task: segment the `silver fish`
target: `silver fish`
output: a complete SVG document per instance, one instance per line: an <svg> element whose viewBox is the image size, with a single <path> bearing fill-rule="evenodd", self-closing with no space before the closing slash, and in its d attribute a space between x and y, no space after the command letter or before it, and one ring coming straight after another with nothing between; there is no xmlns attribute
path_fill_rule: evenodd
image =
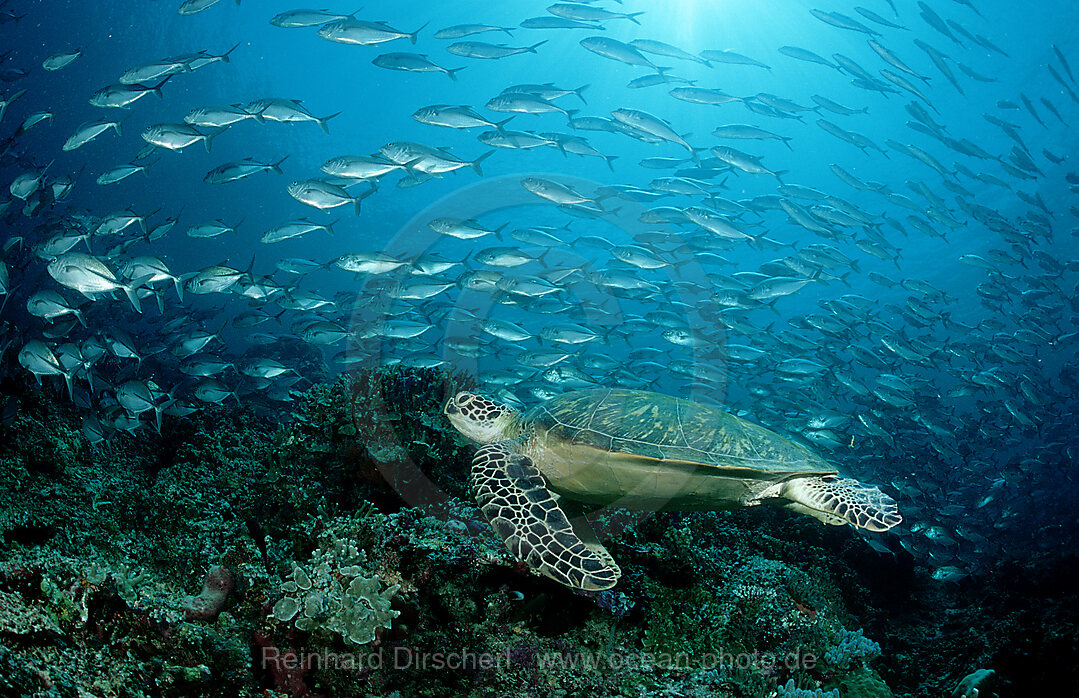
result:
<svg viewBox="0 0 1079 698"><path fill-rule="evenodd" d="M667 122L646 112L633 109L621 108L610 113L615 120L641 130L663 140L678 144L687 149L696 161L697 155L696 150L685 141L683 137L675 132Z"/></svg>
<svg viewBox="0 0 1079 698"><path fill-rule="evenodd" d="M208 133L203 133L188 124L170 124L166 123L149 126L140 134L144 141L169 150L179 151L197 142L202 141L207 151L211 152L212 139L226 129L221 129Z"/></svg>
<svg viewBox="0 0 1079 698"><path fill-rule="evenodd" d="M548 42L544 40L528 46L520 47L511 47L501 44L491 44L483 42L471 41L454 43L446 48L447 52L464 57L480 59L499 59L525 53L537 53L537 48Z"/></svg>
<svg viewBox="0 0 1079 698"><path fill-rule="evenodd" d="M302 236L315 231L323 231L330 235L335 234L332 227L337 221L327 224L319 224L304 219L276 226L268 231L260 238L260 242L269 244Z"/></svg>
<svg viewBox="0 0 1079 698"><path fill-rule="evenodd" d="M631 65L645 66L657 72L661 72L660 68L643 55L637 48L617 40L599 36L594 36L583 39L579 42L582 47L592 52L607 58Z"/></svg>
<svg viewBox="0 0 1079 698"><path fill-rule="evenodd" d="M87 122L81 125L76 129L75 133L66 140L62 147L63 152L70 151L81 147L94 140L104 133L111 129L118 135L122 135L121 124L121 120L100 119L95 121Z"/></svg>
<svg viewBox="0 0 1079 698"><path fill-rule="evenodd" d="M361 202L376 190L373 186L369 189L356 196L352 196L342 187L320 179L310 179L292 182L288 187L288 193L298 201L322 210L326 210L351 203L354 207L357 216L360 212Z"/></svg>
<svg viewBox="0 0 1079 698"><path fill-rule="evenodd" d="M273 172L277 174L283 174L280 166L289 156L285 156L276 162L263 164L250 158L237 162L227 163L210 170L204 177L203 181L209 184L220 184L232 182L263 172Z"/></svg>
<svg viewBox="0 0 1079 698"><path fill-rule="evenodd" d="M161 89L170 77L166 78L154 86L116 84L99 89L92 94L89 100L91 105L102 108L126 108L148 94L153 94L161 99L163 94Z"/></svg>
<svg viewBox="0 0 1079 698"><path fill-rule="evenodd" d="M425 54L397 52L378 55L372 61L373 65L387 69L410 72L440 72L445 74L453 81L457 80L456 73L464 69L464 67L452 69L442 67L430 61Z"/></svg>
<svg viewBox="0 0 1079 698"><path fill-rule="evenodd" d="M192 15L203 11L218 3L221 0L184 0L177 11L181 15ZM236 0L236 4L240 5L240 0Z"/></svg>
<svg viewBox="0 0 1079 698"><path fill-rule="evenodd" d="M457 106L451 105L433 105L419 109L412 114L413 118L421 123L459 129L466 129L483 126L491 127L501 131L507 122L514 118L513 116L499 122L493 122L485 118L466 105Z"/></svg>
<svg viewBox="0 0 1079 698"><path fill-rule="evenodd" d="M436 31L433 36L437 39L457 39L481 33L496 31L501 31L511 36L515 28L480 24L462 24L449 27Z"/></svg>
<svg viewBox="0 0 1079 698"><path fill-rule="evenodd" d="M408 171L411 163L400 164L384 158L369 156L353 156L347 155L333 158L325 162L320 168L325 173L332 176L355 179L375 179L394 171Z"/></svg>
<svg viewBox="0 0 1079 698"><path fill-rule="evenodd" d="M356 19L350 15L327 23L320 27L317 33L320 37L334 42L355 45L369 46L376 45L401 38L408 38L410 42L415 45L418 33L427 25L413 32L404 32L397 30L382 22L370 22Z"/></svg>
<svg viewBox="0 0 1079 698"><path fill-rule="evenodd" d="M302 104L301 100L291 100L279 98L267 98L254 101L244 106L244 110L265 120L283 123L299 123L312 122L317 123L325 133L329 134L328 122L340 114L339 112L323 117L317 117L310 113Z"/></svg>
<svg viewBox="0 0 1079 698"><path fill-rule="evenodd" d="M347 19L353 15L333 13L323 10L296 9L279 13L269 20L270 24L282 28L299 28L321 26L330 22Z"/></svg>
<svg viewBox="0 0 1079 698"><path fill-rule="evenodd" d="M190 125L205 128L217 129L248 120L265 121L260 113L254 113L238 106L225 106L223 107L202 107L194 109L184 117L184 122Z"/></svg>
<svg viewBox="0 0 1079 698"><path fill-rule="evenodd" d="M46 266L50 276L63 286L80 292L93 300L101 294L108 294L122 289L134 310L141 313L141 305L135 283L123 283L113 271L97 258L84 253L68 252L57 257Z"/></svg>

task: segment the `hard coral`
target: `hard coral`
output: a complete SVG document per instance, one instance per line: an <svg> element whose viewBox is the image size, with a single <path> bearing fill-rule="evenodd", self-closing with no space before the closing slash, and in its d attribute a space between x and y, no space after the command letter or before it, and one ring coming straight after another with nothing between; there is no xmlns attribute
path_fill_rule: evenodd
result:
<svg viewBox="0 0 1079 698"><path fill-rule="evenodd" d="M228 596L235 587L235 576L228 568L219 565L211 568L208 572L203 584L202 592L196 596L188 596L181 602L181 606L185 613L188 620L214 620L223 609Z"/></svg>

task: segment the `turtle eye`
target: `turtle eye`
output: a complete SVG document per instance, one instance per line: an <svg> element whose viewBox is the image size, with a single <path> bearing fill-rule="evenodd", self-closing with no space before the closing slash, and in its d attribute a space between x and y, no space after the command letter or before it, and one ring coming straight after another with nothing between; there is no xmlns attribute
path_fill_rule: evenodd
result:
<svg viewBox="0 0 1079 698"><path fill-rule="evenodd" d="M470 393L462 391L457 394L455 401L458 406L462 407L468 404L475 396Z"/></svg>

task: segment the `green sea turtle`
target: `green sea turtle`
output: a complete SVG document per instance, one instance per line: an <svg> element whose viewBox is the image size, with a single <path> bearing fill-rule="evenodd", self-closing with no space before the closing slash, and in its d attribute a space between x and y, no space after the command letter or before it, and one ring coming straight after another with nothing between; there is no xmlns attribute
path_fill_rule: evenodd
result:
<svg viewBox="0 0 1079 698"><path fill-rule="evenodd" d="M610 554L595 538L582 516L574 527L566 513L574 511L571 502L648 510L714 510L756 505L767 500L835 525L848 524L873 531L886 531L902 521L894 501L878 489L837 475L837 470L807 448L716 408L656 393L617 389L593 389L564 393L522 413L471 392L459 392L448 400L443 412L465 437L482 444L472 460L471 487L481 510L512 554L535 570L567 586L590 590L614 587L621 573Z"/></svg>

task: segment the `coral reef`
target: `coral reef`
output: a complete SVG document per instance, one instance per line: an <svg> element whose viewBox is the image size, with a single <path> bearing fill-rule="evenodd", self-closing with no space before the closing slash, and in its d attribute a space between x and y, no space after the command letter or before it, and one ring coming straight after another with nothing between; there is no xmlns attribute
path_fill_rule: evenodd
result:
<svg viewBox="0 0 1079 698"><path fill-rule="evenodd" d="M445 395L468 381L429 370L396 367L369 371L297 394L291 419L278 421L229 405L163 421L161 436L146 431L91 446L79 435L77 415L39 390L23 387L11 428L0 438L0 575L0 694L85 697L298 696L701 696L769 698L775 695L854 698L947 695L971 666L993 667L996 690L1008 696L1020 674L1006 650L1020 648L1026 661L1045 655L1044 687L1075 679L1065 659L1073 655L1078 595L1061 580L1074 578L1074 566L1043 564L1036 582L1020 568L1000 567L990 591L942 587L901 556L881 556L856 535L772 508L700 514L599 512L592 523L624 570L617 588L599 593L574 592L536 575L512 559L468 497L467 470L472 450L440 416ZM1047 630L1036 640L1020 632L1034 623ZM989 607L1010 608L1008 617L986 617Z"/></svg>
<svg viewBox="0 0 1079 698"><path fill-rule="evenodd" d="M777 698L841 698L838 689L834 689L826 692L821 689L811 690L796 688L792 679L785 684L782 684L777 687Z"/></svg>
<svg viewBox="0 0 1079 698"><path fill-rule="evenodd" d="M837 644L825 652L824 658L829 664L837 669L845 670L876 658L880 655L880 645L865 636L862 630L854 632L844 629L840 631Z"/></svg>

